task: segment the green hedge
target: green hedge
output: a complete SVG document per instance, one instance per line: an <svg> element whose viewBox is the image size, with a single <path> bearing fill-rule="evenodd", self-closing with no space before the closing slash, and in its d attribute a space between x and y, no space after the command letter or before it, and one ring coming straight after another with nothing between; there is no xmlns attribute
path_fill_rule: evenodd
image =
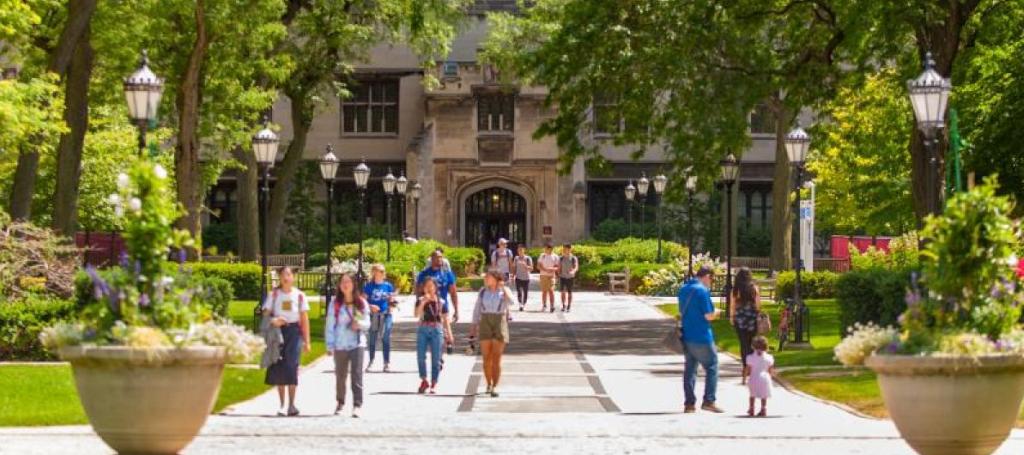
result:
<svg viewBox="0 0 1024 455"><path fill-rule="evenodd" d="M246 300L258 300L261 295L261 276L262 270L260 264L250 263L197 263L186 263L186 268L191 270L196 276L213 277L225 280L231 284L235 299Z"/></svg>
<svg viewBox="0 0 1024 455"><path fill-rule="evenodd" d="M485 259L484 253L481 249L473 247L452 247L433 240L422 240L416 243L407 243L397 240L391 241L391 261L387 261L387 245L384 240L376 239L369 239L364 242L364 258L367 263L408 263L417 265L418 270L425 267L430 256L436 248L442 248L454 271L457 275L462 276L478 273L482 270ZM358 244L351 243L334 246L333 256L336 260L345 261L354 260L358 254Z"/></svg>
<svg viewBox="0 0 1024 455"><path fill-rule="evenodd" d="M801 297L806 298L819 299L832 298L836 297L837 289L837 285L840 275L827 271L820 271L816 272L801 272ZM775 285L776 299L780 301L786 298L792 298L794 294L795 276L795 271L786 271L778 274Z"/></svg>
<svg viewBox="0 0 1024 455"><path fill-rule="evenodd" d="M0 302L0 360L4 361L19 360L23 361L45 360L54 359L53 355L46 351L39 342L39 334L42 329L63 320L71 319L76 313L76 308L74 300L70 299L65 300L39 296L28 296L17 301Z"/></svg>
<svg viewBox="0 0 1024 455"><path fill-rule="evenodd" d="M616 263L651 263L658 262L657 249L658 243L656 239L646 239L626 238L610 243L589 241L573 245L573 254L577 256L580 261L581 265L602 265ZM688 257L688 249L684 246L674 242L662 241L662 263L670 263L677 259L684 259ZM532 248L528 250L528 254L536 258L543 252L543 248ZM561 245L554 245L554 254L561 254Z"/></svg>
<svg viewBox="0 0 1024 455"><path fill-rule="evenodd" d="M836 285L836 295L840 311L840 326L844 336L847 328L857 323L873 322L880 325L898 325L898 317L906 308L905 297L912 271L905 269L890 270L878 268L867 269L853 270L840 276Z"/></svg>

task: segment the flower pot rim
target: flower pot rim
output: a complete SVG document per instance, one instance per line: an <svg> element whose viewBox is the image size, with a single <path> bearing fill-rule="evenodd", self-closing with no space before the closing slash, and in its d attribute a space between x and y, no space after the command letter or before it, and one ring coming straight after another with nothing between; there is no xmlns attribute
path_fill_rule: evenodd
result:
<svg viewBox="0 0 1024 455"><path fill-rule="evenodd" d="M90 363L98 362L105 363L158 365L176 363L203 364L224 364L228 356L224 347L203 345L179 347L140 348L124 346L108 346L80 345L78 346L66 346L59 349L58 353L60 358L73 364Z"/></svg>
<svg viewBox="0 0 1024 455"><path fill-rule="evenodd" d="M1024 356L1017 354L1010 354L959 355L912 355L890 354L873 354L865 359L864 365L879 374L892 375L938 375L1016 372L1024 371Z"/></svg>

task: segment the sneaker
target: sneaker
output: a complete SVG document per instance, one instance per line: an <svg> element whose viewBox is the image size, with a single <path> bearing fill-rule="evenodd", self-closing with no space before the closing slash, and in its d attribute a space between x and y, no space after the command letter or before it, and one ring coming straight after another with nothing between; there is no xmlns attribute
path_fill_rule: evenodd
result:
<svg viewBox="0 0 1024 455"><path fill-rule="evenodd" d="M755 414L754 408L752 407L750 407L747 412L748 417L753 417Z"/></svg>
<svg viewBox="0 0 1024 455"><path fill-rule="evenodd" d="M683 412L687 414L691 413L695 413L696 409L694 405L686 405L684 406L684 410Z"/></svg>
<svg viewBox="0 0 1024 455"><path fill-rule="evenodd" d="M340 413L343 408L344 404L342 401L338 401L336 407L335 412L334 410L334 415L339 415Z"/></svg>
<svg viewBox="0 0 1024 455"><path fill-rule="evenodd" d="M373 367L373 362L371 361L367 366L365 370L365 372L370 372L372 367Z"/></svg>
<svg viewBox="0 0 1024 455"><path fill-rule="evenodd" d="M759 417L766 417L766 410L765 408L761 408L760 412L756 415ZM751 411L752 413L752 408Z"/></svg>
<svg viewBox="0 0 1024 455"><path fill-rule="evenodd" d="M360 407L357 406L352 409L352 415L350 415L354 418L359 418L360 416Z"/></svg>
<svg viewBox="0 0 1024 455"><path fill-rule="evenodd" d="M494 388L490 385L488 385L485 392L485 395L489 395L492 393L493 389Z"/></svg>
<svg viewBox="0 0 1024 455"><path fill-rule="evenodd" d="M496 389L492 388L490 392L490 396L493 398L495 398L499 397L499 395Z"/></svg>
<svg viewBox="0 0 1024 455"><path fill-rule="evenodd" d="M720 408L713 402L704 402L701 407L702 410L714 413L722 413L725 411Z"/></svg>
<svg viewBox="0 0 1024 455"><path fill-rule="evenodd" d="M554 313L555 311L554 305L552 304L550 308L550 313Z"/></svg>
<svg viewBox="0 0 1024 455"><path fill-rule="evenodd" d="M389 373L390 372L390 368L389 364L386 363L384 366L382 371L385 373Z"/></svg>
<svg viewBox="0 0 1024 455"><path fill-rule="evenodd" d="M282 405L277 412L277 416L287 416L288 414L288 410L287 406Z"/></svg>
<svg viewBox="0 0 1024 455"><path fill-rule="evenodd" d="M287 416L298 416L301 412L293 405L289 407Z"/></svg>
<svg viewBox="0 0 1024 455"><path fill-rule="evenodd" d="M424 394L428 388L430 384L426 381L428 380L422 379L418 389L418 394Z"/></svg>
<svg viewBox="0 0 1024 455"><path fill-rule="evenodd" d="M436 390L437 382L435 381L430 384L430 387L429 392L431 395L436 394Z"/></svg>
<svg viewBox="0 0 1024 455"><path fill-rule="evenodd" d="M525 305L521 304L520 303L519 311L522 312L525 310Z"/></svg>

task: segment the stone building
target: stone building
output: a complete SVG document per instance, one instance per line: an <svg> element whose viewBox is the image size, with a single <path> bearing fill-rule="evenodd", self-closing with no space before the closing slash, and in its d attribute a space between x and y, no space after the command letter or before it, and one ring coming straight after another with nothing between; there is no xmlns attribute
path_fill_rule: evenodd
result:
<svg viewBox="0 0 1024 455"><path fill-rule="evenodd" d="M559 150L553 138L533 139L534 130L554 113L542 103L547 91L542 87L519 87L505 91L497 83L495 69L478 64L478 50L487 33L487 11L511 8L514 2L478 1L445 62L436 68L440 86L429 90L423 86L423 70L409 49L399 46L382 45L372 50L370 60L356 66L349 100L329 99L318 115L308 136L305 159L318 161L329 143L342 161L335 196L342 199L352 196L354 186L350 170L363 158L372 170L366 216L383 222L384 199L380 179L389 171L423 185L417 213L411 200L407 198L402 221L405 233L457 245L487 246L500 237L532 246L583 239L604 219L625 217L624 185L645 173L649 179L660 172L664 159L656 149L637 161L631 160L629 147L615 147L600 126L591 129L588 139L599 144L605 157L613 163L611 176L589 176L580 162L563 176L556 171ZM754 112L751 119L752 147L743 154L737 203L738 226L768 227L771 222L771 188L775 137L771 117ZM229 177L211 191L209 206L231 212L233 185ZM274 106L273 121L281 127L282 151L291 137L288 99L282 99ZM653 188L648 197L649 210L657 204ZM318 180L313 183L322 196L323 183Z"/></svg>

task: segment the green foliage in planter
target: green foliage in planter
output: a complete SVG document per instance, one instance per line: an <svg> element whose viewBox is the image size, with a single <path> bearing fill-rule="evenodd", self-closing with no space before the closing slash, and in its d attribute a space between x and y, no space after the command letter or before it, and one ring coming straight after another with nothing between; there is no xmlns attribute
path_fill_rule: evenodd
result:
<svg viewBox="0 0 1024 455"><path fill-rule="evenodd" d="M838 305L840 309L839 317L840 321L841 335L845 335L846 329L855 325L872 323L882 326L897 325L899 316L906 310L905 291L911 279L911 271L907 269L891 270L876 267L869 269L856 269L839 276L835 286Z"/></svg>
<svg viewBox="0 0 1024 455"><path fill-rule="evenodd" d="M259 264L251 263L186 263L185 270L191 270L196 276L213 277L223 279L231 284L234 294L234 298L244 300L258 300L262 294L260 287L262 269Z"/></svg>
<svg viewBox="0 0 1024 455"><path fill-rule="evenodd" d="M0 361L23 360L48 360L54 357L45 350L40 342L39 335L44 328L59 322L70 320L76 313L76 307L73 299L61 299L42 295L26 294L17 300L0 302Z"/></svg>
<svg viewBox="0 0 1024 455"><path fill-rule="evenodd" d="M801 297L817 299L831 298L835 297L837 290L837 283L839 279L839 275L835 273L827 271L819 271L815 272L801 272ZM782 300L786 298L792 298L794 295L795 281L795 271L786 271L778 274L775 286L777 300Z"/></svg>

